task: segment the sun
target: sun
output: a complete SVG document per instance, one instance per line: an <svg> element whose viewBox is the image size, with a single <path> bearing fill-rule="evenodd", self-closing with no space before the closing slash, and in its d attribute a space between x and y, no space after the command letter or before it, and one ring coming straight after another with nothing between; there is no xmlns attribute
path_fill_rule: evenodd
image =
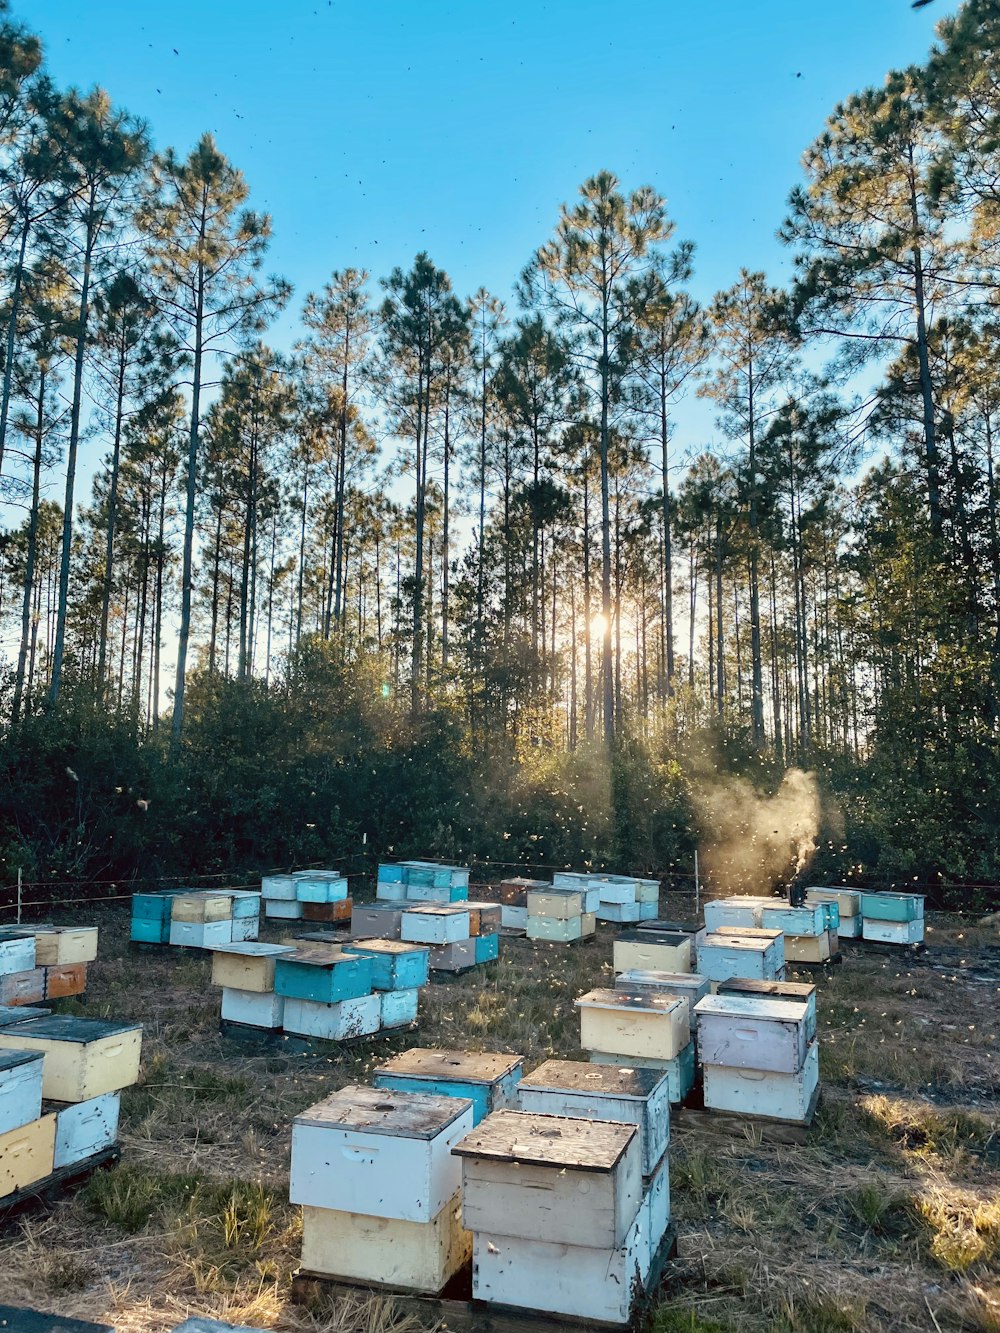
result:
<svg viewBox="0 0 1000 1333"><path fill-rule="evenodd" d="M592 617L591 624L591 638L597 640L602 640L606 635L609 625L608 618L602 613L598 613Z"/></svg>

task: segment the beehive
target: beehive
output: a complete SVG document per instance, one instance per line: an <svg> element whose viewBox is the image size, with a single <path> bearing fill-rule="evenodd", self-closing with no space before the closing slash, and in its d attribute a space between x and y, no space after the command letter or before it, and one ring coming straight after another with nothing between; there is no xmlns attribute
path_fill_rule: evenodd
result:
<svg viewBox="0 0 1000 1333"><path fill-rule="evenodd" d="M523 1062L519 1057L497 1053L475 1053L456 1050L438 1050L417 1047L402 1053L376 1069L372 1079L374 1087L458 1098L472 1102L474 1123L478 1125L487 1115L497 1110L517 1106L516 1090L523 1073Z"/></svg>
<svg viewBox="0 0 1000 1333"><path fill-rule="evenodd" d="M54 1169L77 1164L111 1146L117 1139L120 1108L120 1092L110 1092L78 1103L62 1106L55 1112L56 1122L54 1149Z"/></svg>
<svg viewBox="0 0 1000 1333"><path fill-rule="evenodd" d="M629 906L638 903L639 885L633 877L617 876L607 876L600 879L599 886L600 902L602 907L613 906Z"/></svg>
<svg viewBox="0 0 1000 1333"><path fill-rule="evenodd" d="M241 989L224 986L222 990L221 1017L223 1021L270 1030L277 1030L283 1027L285 1000L283 996L268 992Z"/></svg>
<svg viewBox="0 0 1000 1333"><path fill-rule="evenodd" d="M170 1333L266 1333L266 1331L255 1326L236 1325L206 1317L195 1316L187 1319L173 1329ZM67 1329L67 1333L74 1333L73 1329ZM61 1330L55 1330L54 1333L61 1333Z"/></svg>
<svg viewBox="0 0 1000 1333"><path fill-rule="evenodd" d="M635 1126L501 1110L490 1115L456 1145L455 1152L462 1160L462 1221L467 1230L611 1251L624 1243L638 1215L643 1195L639 1137Z"/></svg>
<svg viewBox="0 0 1000 1333"><path fill-rule="evenodd" d="M260 928L259 916L249 917L233 918L231 936L232 942L236 943L257 941Z"/></svg>
<svg viewBox="0 0 1000 1333"><path fill-rule="evenodd" d="M343 1041L372 1035L380 1029L382 1012L380 992L329 1003L293 998L285 998L283 1013L283 1027L286 1032L304 1036L334 1041Z"/></svg>
<svg viewBox="0 0 1000 1333"><path fill-rule="evenodd" d="M776 930L794 936L819 935L827 929L825 906L821 903L814 903L801 906L778 905L765 908L762 913L761 925L765 928Z"/></svg>
<svg viewBox="0 0 1000 1333"><path fill-rule="evenodd" d="M0 1005L5 1006L34 1005L45 1000L45 969L35 968L28 971L0 974Z"/></svg>
<svg viewBox="0 0 1000 1333"><path fill-rule="evenodd" d="M86 992L87 972L87 963L43 967L46 1000L82 995Z"/></svg>
<svg viewBox="0 0 1000 1333"><path fill-rule="evenodd" d="M810 1038L807 1034L809 1005L805 1002L744 995L717 995L702 998L696 1006L699 1057L703 1065L721 1065L733 1068L759 1070L790 1074L797 1072L803 1066Z"/></svg>
<svg viewBox="0 0 1000 1333"><path fill-rule="evenodd" d="M428 1222L437 1217L453 1198L461 1185L461 1168L451 1149L472 1129L473 1109L467 1099L352 1086L342 1089L293 1120L289 1200L294 1204L414 1222Z"/></svg>
<svg viewBox="0 0 1000 1333"><path fill-rule="evenodd" d="M45 1056L43 1079L44 1098L64 1102L84 1101L134 1084L138 1078L142 1031L141 1026L65 1015L33 1019L3 1030L3 1044L14 1049L41 1051Z"/></svg>
<svg viewBox="0 0 1000 1333"><path fill-rule="evenodd" d="M540 917L556 919L571 919L580 917L585 910L585 890L579 889L549 887L542 889L532 889L527 894L527 908L529 917Z"/></svg>
<svg viewBox="0 0 1000 1333"><path fill-rule="evenodd" d="M609 902L602 898L601 903L596 915L598 919L614 923L631 924L638 923L642 917L642 905L637 901L623 903Z"/></svg>
<svg viewBox="0 0 1000 1333"><path fill-rule="evenodd" d="M570 943L582 938L584 933L584 917L580 915L564 918L558 918L546 916L533 916L529 906L526 929L527 939L556 943Z"/></svg>
<svg viewBox="0 0 1000 1333"><path fill-rule="evenodd" d="M296 879L291 875L273 875L262 878L261 897L268 902L296 900Z"/></svg>
<svg viewBox="0 0 1000 1333"><path fill-rule="evenodd" d="M14 1024L23 1022L29 1018L44 1017L51 1013L51 1009L35 1006L22 1006L0 1005L0 1030Z"/></svg>
<svg viewBox="0 0 1000 1333"><path fill-rule="evenodd" d="M332 901L328 903L320 903L308 901L301 903L302 909L302 919L306 921L324 923L349 923L352 915L353 904L350 899Z"/></svg>
<svg viewBox="0 0 1000 1333"><path fill-rule="evenodd" d="M231 917L216 921L206 922L194 922L172 919L169 931L169 943L176 947L196 948L210 950L224 944L232 942L232 931L233 923Z"/></svg>
<svg viewBox="0 0 1000 1333"><path fill-rule="evenodd" d="M758 927L761 923L761 904L757 899L741 896L731 896L707 902L704 907L704 917L706 929L712 932L723 926L742 927Z"/></svg>
<svg viewBox="0 0 1000 1333"><path fill-rule="evenodd" d="M372 939L376 938L399 939L402 908L394 902L380 902L352 905L351 916L351 936L355 939Z"/></svg>
<svg viewBox="0 0 1000 1333"><path fill-rule="evenodd" d="M304 1000L319 1004L333 1004L371 994L374 967L369 956L345 954L334 946L304 946L275 958L274 983L275 992L288 998Z"/></svg>
<svg viewBox="0 0 1000 1333"><path fill-rule="evenodd" d="M47 1114L28 1123L0 1134L0 1198L25 1188L51 1174L53 1170L56 1118L54 1114Z"/></svg>
<svg viewBox="0 0 1000 1333"><path fill-rule="evenodd" d="M264 993L273 991L276 958L294 952L293 946L251 941L220 946L212 955L212 985L250 992Z"/></svg>
<svg viewBox="0 0 1000 1333"><path fill-rule="evenodd" d="M863 918L884 921L906 922L924 919L924 901L923 896L885 892L861 892L861 909Z"/></svg>
<svg viewBox="0 0 1000 1333"><path fill-rule="evenodd" d="M904 945L922 942L924 935L924 923L922 918L909 921L893 921L864 917L862 923L862 938L870 941Z"/></svg>
<svg viewBox="0 0 1000 1333"><path fill-rule="evenodd" d="M640 1057L628 1057L616 1054L594 1051L589 1052L589 1062L600 1065L615 1065L619 1067L656 1070L667 1079L670 1104L682 1103L694 1086L696 1075L696 1055L694 1042L689 1041L672 1060L662 1060Z"/></svg>
<svg viewBox="0 0 1000 1333"><path fill-rule="evenodd" d="M402 940L435 945L441 945L468 940L470 936L470 917L467 909L447 904L425 904L406 909L402 914L400 936Z"/></svg>
<svg viewBox="0 0 1000 1333"><path fill-rule="evenodd" d="M435 1217L426 1222L410 1222L324 1208L304 1207L302 1217L302 1265L305 1270L361 1282L376 1282L396 1289L437 1293L471 1256L472 1236L462 1227L460 1196L456 1193Z"/></svg>
<svg viewBox="0 0 1000 1333"><path fill-rule="evenodd" d="M608 1121L634 1125L639 1132L642 1174L648 1176L654 1172L667 1149L670 1127L668 1082L660 1071L551 1059L522 1079L517 1088L519 1109L529 1113Z"/></svg>
<svg viewBox="0 0 1000 1333"><path fill-rule="evenodd" d="M790 1074L715 1065L703 1065L705 1106L714 1109L804 1123L808 1118L819 1081L819 1058L817 1041L810 1044L802 1069Z"/></svg>
<svg viewBox="0 0 1000 1333"><path fill-rule="evenodd" d="M133 941L168 944L173 893L159 893L157 894L134 894L132 900L130 937Z"/></svg>
<svg viewBox="0 0 1000 1333"><path fill-rule="evenodd" d="M785 958L787 962L822 963L829 960L834 953L833 936L829 930L825 929L818 934L794 935L784 935Z"/></svg>
<svg viewBox="0 0 1000 1333"><path fill-rule="evenodd" d="M0 977L8 976L36 969L36 944L33 934L26 933L12 933L0 938Z"/></svg>
<svg viewBox="0 0 1000 1333"><path fill-rule="evenodd" d="M42 1102L43 1064L44 1057L39 1052L0 1048L0 1135L40 1118Z"/></svg>
<svg viewBox="0 0 1000 1333"><path fill-rule="evenodd" d="M476 951L475 940L465 939L442 945L430 945L429 950L429 963L431 971L444 971L459 972L476 965Z"/></svg>
<svg viewBox="0 0 1000 1333"><path fill-rule="evenodd" d="M228 890L227 894L231 899L233 921L251 918L259 918L261 907L261 896L259 891L253 890Z"/></svg>
<svg viewBox="0 0 1000 1333"><path fill-rule="evenodd" d="M690 936L674 932L630 931L617 936L613 944L613 966L616 973L632 970L688 973L692 972L692 946Z"/></svg>
<svg viewBox="0 0 1000 1333"><path fill-rule="evenodd" d="M698 944L696 965L698 973L717 983L735 977L748 977L769 980L780 979L780 972L783 965L783 949L779 952L777 941L750 937L745 935L731 936L710 933Z"/></svg>
<svg viewBox="0 0 1000 1333"><path fill-rule="evenodd" d="M343 950L345 954L359 954L369 959L371 964L372 985L374 989L386 991L415 989L428 983L429 977L429 951L427 947L393 939L376 938L368 940L356 940L344 943Z"/></svg>
<svg viewBox="0 0 1000 1333"><path fill-rule="evenodd" d="M510 930L527 931L528 911L526 906L521 906L502 904L501 909L501 920L503 928Z"/></svg>
<svg viewBox="0 0 1000 1333"><path fill-rule="evenodd" d="M828 888L814 887L806 890L807 902L819 902L836 903L839 915L838 932L846 938L859 938L862 932L861 891L844 887L832 887Z"/></svg>
<svg viewBox="0 0 1000 1333"><path fill-rule="evenodd" d="M263 899L265 916L269 919L282 920L300 920L304 918L306 905L296 900L274 899Z"/></svg>
<svg viewBox="0 0 1000 1333"><path fill-rule="evenodd" d="M232 920L232 898L222 893L195 892L193 893L179 893L174 897L171 910L171 918L172 924L180 922L204 924Z"/></svg>
<svg viewBox="0 0 1000 1333"><path fill-rule="evenodd" d="M96 959L98 947L98 929L94 927L67 927L44 926L34 928L35 948L35 965L47 967L86 964Z"/></svg>
<svg viewBox="0 0 1000 1333"><path fill-rule="evenodd" d="M581 1013L581 1047L591 1051L597 1050L626 1057L638 1056L666 1060L673 1059L690 1040L689 1006L684 1001L651 992L633 995L615 991L597 989L575 1001Z"/></svg>
<svg viewBox="0 0 1000 1333"><path fill-rule="evenodd" d="M348 896L348 882L346 878L327 872L308 872L294 875L296 899L302 903L329 904L345 900Z"/></svg>
<svg viewBox="0 0 1000 1333"><path fill-rule="evenodd" d="M477 936L474 940L475 958L476 963L480 965L498 960L499 954L499 935L495 933Z"/></svg>

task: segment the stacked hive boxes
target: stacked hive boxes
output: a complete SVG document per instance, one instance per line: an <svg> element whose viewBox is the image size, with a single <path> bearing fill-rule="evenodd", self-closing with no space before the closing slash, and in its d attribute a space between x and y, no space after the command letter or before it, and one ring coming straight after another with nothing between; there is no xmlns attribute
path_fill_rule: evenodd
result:
<svg viewBox="0 0 1000 1333"><path fill-rule="evenodd" d="M28 1005L64 997L83 995L86 990L88 964L97 957L98 931L96 927L22 926L0 928L0 1005Z"/></svg>
<svg viewBox="0 0 1000 1333"><path fill-rule="evenodd" d="M810 888L806 890L806 901L810 903L835 903L838 909L837 933L839 938L860 938L862 934L861 891L844 887Z"/></svg>
<svg viewBox="0 0 1000 1333"><path fill-rule="evenodd" d="M443 865L422 861L406 861L399 863L379 863L377 873L376 898L383 901L432 902L459 902L469 898L469 871L467 867Z"/></svg>
<svg viewBox="0 0 1000 1333"><path fill-rule="evenodd" d="M659 881L643 879L631 876L620 876L592 873L559 872L554 875L553 882L556 887L577 888L596 886L599 891L599 901L595 911L599 920L617 923L637 923L642 920L656 918L658 914Z"/></svg>
<svg viewBox="0 0 1000 1333"><path fill-rule="evenodd" d="M262 879L261 893L265 914L268 919L291 920L304 920L336 925L347 925L351 920L352 901L349 895L347 878L332 870L298 871L292 874L267 876Z"/></svg>
<svg viewBox="0 0 1000 1333"><path fill-rule="evenodd" d="M651 985L643 977L635 985L619 977L615 990L600 989L589 992L576 1001L581 1017L581 1047L588 1052L591 1063L657 1070L666 1077L671 1101L681 1102L693 1086L696 1069L695 1051L692 1039L691 1008L692 994L704 992L705 984L701 978L691 978L696 984L689 989L660 984L660 978L667 974L647 974L658 979Z"/></svg>
<svg viewBox="0 0 1000 1333"><path fill-rule="evenodd" d="M402 1091L390 1092L350 1085L294 1119L290 1181L290 1201L303 1207L302 1266L310 1272L424 1292L438 1292L469 1256L471 1240L460 1224L461 1169L451 1150L473 1127L473 1104L467 1099Z"/></svg>
<svg viewBox="0 0 1000 1333"><path fill-rule="evenodd" d="M559 943L569 943L591 937L596 933L596 911L599 904L599 890L596 885L576 887L559 887L548 885L526 889L527 915L526 936L532 940Z"/></svg>
<svg viewBox="0 0 1000 1333"><path fill-rule="evenodd" d="M697 972L715 984L737 977L746 977L765 980L779 980L783 978L785 962L783 935L779 932L752 927L722 926L705 934L697 946Z"/></svg>
<svg viewBox="0 0 1000 1333"><path fill-rule="evenodd" d="M924 937L924 901L922 896L882 892L874 893L861 893L862 937L866 940L887 943L908 945L922 942Z"/></svg>
<svg viewBox="0 0 1000 1333"><path fill-rule="evenodd" d="M446 1049L414 1048L393 1058L375 1071L373 1082L376 1088L462 1098L472 1102L474 1126L495 1110L517 1107L517 1089L523 1075L523 1060L519 1057L501 1053L476 1053Z"/></svg>
<svg viewBox="0 0 1000 1333"><path fill-rule="evenodd" d="M356 921L352 919L352 935L365 928L368 921L384 936L428 945L431 971L457 972L498 959L502 906L498 903L469 901L469 873L467 868L419 861L378 866L377 902L358 909Z"/></svg>
<svg viewBox="0 0 1000 1333"><path fill-rule="evenodd" d="M137 1082L141 1047L141 1026L65 1016L40 1016L0 1027L0 1199L38 1182L59 1169L80 1166L116 1141L121 1089Z"/></svg>
<svg viewBox="0 0 1000 1333"><path fill-rule="evenodd" d="M501 905L501 926L506 930L526 933L528 921L528 892L534 889L548 890L553 886L544 881L518 877L503 880L498 887L499 898Z"/></svg>
<svg viewBox="0 0 1000 1333"><path fill-rule="evenodd" d="M657 1115L653 1136L645 1138L636 1123L505 1110L494 1112L454 1147L462 1163L462 1222L473 1235L472 1294L477 1300L622 1325L630 1320L669 1220L669 1182L664 1161L644 1183L644 1147L653 1153L663 1141L663 1111ZM649 1125L641 1079L623 1074L618 1086L633 1089L629 1112ZM575 1100L564 1087L547 1090L543 1085L534 1092L554 1105L560 1098ZM614 1075L609 1075L606 1102L624 1107L628 1098L615 1096ZM545 1073L543 1083L554 1081Z"/></svg>
<svg viewBox="0 0 1000 1333"><path fill-rule="evenodd" d="M706 996L696 1004L700 1061L702 1065L706 1108L804 1123L811 1119L820 1083L814 995L807 999L779 993L756 994L745 991Z"/></svg>
<svg viewBox="0 0 1000 1333"><path fill-rule="evenodd" d="M784 942L785 958L787 962L825 963L838 953L838 937L839 911L837 902L811 902L798 906L776 903L764 907L761 912L761 925L765 928L782 931L785 937Z"/></svg>
<svg viewBox="0 0 1000 1333"><path fill-rule="evenodd" d="M162 944L211 950L219 945L258 939L261 899L257 891L224 889L220 890L176 890L167 892L134 894L132 901L131 938L133 942Z"/></svg>
<svg viewBox="0 0 1000 1333"><path fill-rule="evenodd" d="M293 951L293 946L249 941L217 946L212 955L212 984L222 988L221 1017L223 1021L268 1030L281 1030L284 1018L284 997L274 994L275 959Z"/></svg>

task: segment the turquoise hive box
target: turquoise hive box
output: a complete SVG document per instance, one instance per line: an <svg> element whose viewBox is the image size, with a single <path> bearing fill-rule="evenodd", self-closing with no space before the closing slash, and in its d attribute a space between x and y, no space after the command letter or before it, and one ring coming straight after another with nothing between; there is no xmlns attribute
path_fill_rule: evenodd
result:
<svg viewBox="0 0 1000 1333"><path fill-rule="evenodd" d="M429 980L429 950L428 946L390 939L357 940L343 946L343 953L369 958L372 971L372 984L374 989L387 992L391 991L415 989L427 984Z"/></svg>
<svg viewBox="0 0 1000 1333"><path fill-rule="evenodd" d="M343 954L334 946L329 950L305 949L275 958L274 993L285 997L327 1004L368 996L373 990L373 966L370 956Z"/></svg>

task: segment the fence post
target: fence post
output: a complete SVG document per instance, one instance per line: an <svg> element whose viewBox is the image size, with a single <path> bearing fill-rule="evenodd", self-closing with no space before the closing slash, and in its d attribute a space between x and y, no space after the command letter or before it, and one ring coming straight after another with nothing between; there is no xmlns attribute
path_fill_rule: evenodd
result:
<svg viewBox="0 0 1000 1333"><path fill-rule="evenodd" d="M696 847L694 854L695 884L695 910L696 918L700 910L700 884L699 861L699 855Z"/></svg>
<svg viewBox="0 0 1000 1333"><path fill-rule="evenodd" d="M17 924L20 925L22 921L22 868L18 867L18 872L17 897Z"/></svg>

